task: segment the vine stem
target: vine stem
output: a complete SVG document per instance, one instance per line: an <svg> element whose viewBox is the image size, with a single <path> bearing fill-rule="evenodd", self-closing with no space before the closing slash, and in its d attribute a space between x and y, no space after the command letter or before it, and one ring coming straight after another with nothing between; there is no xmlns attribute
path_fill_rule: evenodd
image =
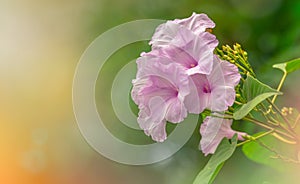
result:
<svg viewBox="0 0 300 184"><path fill-rule="evenodd" d="M300 114L299 114L296 119L294 125L293 124L292 128L296 128L297 124L300 119Z"/></svg>
<svg viewBox="0 0 300 184"><path fill-rule="evenodd" d="M277 112L282 118L285 122L285 123L287 126L287 128L283 126L280 124L279 125L280 127L291 133L294 137L295 138L298 140L298 138L296 134L292 128L290 124L288 119L284 116L282 114L276 105L273 103L268 99L267 100L270 104Z"/></svg>
<svg viewBox="0 0 300 184"><path fill-rule="evenodd" d="M276 129L273 128L275 127L272 127L268 125L267 125L260 121L250 117L246 117L242 118L242 120L248 121L253 123L257 125L267 129L272 130L277 133L289 138L294 139L295 139L295 137L291 135ZM215 117L227 119L233 119L232 113L231 115L230 112L225 112L225 114L222 114L218 112L215 113L217 113L223 115L221 116L213 116ZM223 116L226 115L228 116Z"/></svg>
<svg viewBox="0 0 300 184"><path fill-rule="evenodd" d="M283 84L287 76L287 72L284 72L284 73L279 84L277 88L277 91L280 91ZM278 94L274 95L273 99L272 100L273 105L278 95L276 95Z"/></svg>
<svg viewBox="0 0 300 184"><path fill-rule="evenodd" d="M278 93L280 91L287 76L287 72L284 72L284 73L277 88ZM272 103L273 104L274 104L278 95L276 94L275 94L271 101ZM272 110L272 105L270 105L268 111L265 113L269 114Z"/></svg>
<svg viewBox="0 0 300 184"><path fill-rule="evenodd" d="M242 146L243 145L249 142L254 141L265 136L270 134L274 132L274 129L271 130L266 132L262 134L255 137L250 137L250 139L247 139L247 140L240 143L238 143L236 147Z"/></svg>
<svg viewBox="0 0 300 184"><path fill-rule="evenodd" d="M244 117L243 120L251 122L257 125L270 130L275 130L273 131L279 134L283 135L289 138L293 139L296 137L289 135L291 134L288 134L279 130L275 129L274 128L264 124L264 123L252 118L248 117Z"/></svg>

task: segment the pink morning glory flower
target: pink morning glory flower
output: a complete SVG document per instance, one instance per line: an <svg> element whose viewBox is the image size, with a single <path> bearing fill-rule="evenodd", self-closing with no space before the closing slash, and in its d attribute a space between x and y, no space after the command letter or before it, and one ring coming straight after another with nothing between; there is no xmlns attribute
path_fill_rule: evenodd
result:
<svg viewBox="0 0 300 184"><path fill-rule="evenodd" d="M158 26L153 36L151 41L148 43L154 47L161 47L167 45L169 45L177 35L179 29L181 28L185 28L185 29L190 31L196 35L198 35L204 32L208 29L211 29L215 27L215 23L205 14L199 14L193 13L190 17L183 19L176 19L172 21L168 21L165 23Z"/></svg>
<svg viewBox="0 0 300 184"><path fill-rule="evenodd" d="M193 13L191 17L181 20L177 19L173 21L168 21L157 28L150 42L154 51L158 49L157 54L172 58L172 61L177 63L183 67L186 71L189 76L196 73L209 74L212 69L213 51L218 44L218 41L214 35L206 31L207 28L213 28L215 25L212 20L208 18L206 14L197 14Z"/></svg>
<svg viewBox="0 0 300 184"><path fill-rule="evenodd" d="M224 137L225 138L231 139L236 133L238 136L238 140L244 140L243 136L244 136L248 135L246 133L242 132L235 131L231 129L232 121L231 119L223 119L218 117L214 117L208 116L208 118L207 116L202 124L201 123L200 133L202 137L200 143L200 148L206 157L209 154L213 154Z"/></svg>
<svg viewBox="0 0 300 184"><path fill-rule="evenodd" d="M138 70L135 81L133 80L133 88L131 94L133 101L137 104L139 109L138 120L139 125L147 135L157 142L163 142L166 138L166 122L178 123L182 121L186 118L188 112L197 114L201 113L204 109L209 109L213 111L223 111L233 104L235 97L235 86L239 83L240 77L238 70L236 66L226 61L220 60L213 52L218 43L216 37L205 30L216 25L204 14L197 14L193 13L191 17L180 20L168 21L158 27L150 42L152 49L149 53L142 53L140 58L137 59Z"/></svg>
<svg viewBox="0 0 300 184"><path fill-rule="evenodd" d="M185 99L185 104L189 112L197 114L201 113L205 109L209 109L213 111L223 111L228 109L228 107L233 105L235 98L235 87L239 82L241 76L240 75L236 66L226 61L219 59L218 56L214 55L213 64L213 68L210 74L206 75L202 74L195 74L189 77L194 82L191 82L191 92ZM195 104L195 101L197 101L200 103Z"/></svg>
<svg viewBox="0 0 300 184"><path fill-rule="evenodd" d="M189 82L187 74L175 63L168 61L168 58L160 57L154 57L150 55L144 55L137 59L138 70L136 79L133 81L132 98L138 106L140 110L138 120L139 125L147 135L152 137L152 139L158 142L163 142L166 138L166 132L165 127L167 121L178 123L184 120L187 115L187 110L184 104L184 99L187 94L189 94ZM161 64L166 61L169 64Z"/></svg>

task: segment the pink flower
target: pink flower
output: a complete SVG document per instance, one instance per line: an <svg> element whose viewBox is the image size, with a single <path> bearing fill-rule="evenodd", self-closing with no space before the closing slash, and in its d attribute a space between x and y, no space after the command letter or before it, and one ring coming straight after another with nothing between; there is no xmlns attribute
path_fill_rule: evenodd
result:
<svg viewBox="0 0 300 184"><path fill-rule="evenodd" d="M139 113L138 122L140 126L148 136L151 135L152 139L159 142L163 142L166 138L166 133L165 129L166 121L177 123L181 122L187 115L187 110L184 105L184 99L187 94L189 94L189 82L188 77L184 71L175 63L168 61L168 58L160 57L154 57L150 55L145 55L137 59L138 69L137 78L133 81L132 98L138 106L140 110ZM163 64L160 62L168 62L168 64Z"/></svg>
<svg viewBox="0 0 300 184"><path fill-rule="evenodd" d="M148 43L150 44L154 47L159 47L167 45L169 45L177 35L179 28L183 28L190 31L196 35L198 35L205 32L207 30L205 29L210 29L215 27L215 23L205 14L199 14L193 13L189 18L183 19L176 19L172 21L168 21L165 23L158 26L153 36L151 41Z"/></svg>
<svg viewBox="0 0 300 184"><path fill-rule="evenodd" d="M213 111L222 111L227 110L229 106L233 105L235 98L235 87L239 82L241 76L240 75L236 66L226 61L219 59L218 56L214 55L213 66L211 73L207 75L201 74L195 74L189 77L194 82L191 82L191 92L185 99L185 104L189 112L197 114L201 113L205 108L209 109ZM195 101L197 101L200 103L195 104Z"/></svg>
<svg viewBox="0 0 300 184"><path fill-rule="evenodd" d="M177 63L183 67L186 71L189 76L196 73L206 74L210 73L212 69L213 51L218 44L218 41L215 36L210 33L205 31L208 28L212 28L216 25L204 14L197 14L193 13L191 17L181 20L177 19L173 21L168 21L157 28L150 42L153 50L160 50L155 53L166 57L170 57L172 61Z"/></svg>
<svg viewBox="0 0 300 184"><path fill-rule="evenodd" d="M223 111L233 104L235 97L235 86L239 83L240 77L237 67L229 62L220 60L213 52L218 43L215 36L206 31L207 28L212 28L216 25L204 14L197 14L193 13L191 17L180 20L168 21L158 27L151 40L152 50L147 53L142 53L140 58L137 59L138 70L135 81L133 80L133 88L131 94L133 101L138 105L139 111L138 123L147 135L152 137L154 141L163 142L166 138L166 122L178 123L182 121L186 118L188 112L198 114L207 108L213 111ZM215 129L217 133L220 129Z"/></svg>
<svg viewBox="0 0 300 184"><path fill-rule="evenodd" d="M224 137L229 139L232 138L234 134L237 134L239 140L244 140L243 136L244 136L248 135L246 133L242 132L235 131L231 129L232 121L231 119L224 119L216 117L212 117L208 116L208 118L207 116L202 124L201 123L200 133L202 137L200 143L200 148L206 157L209 154L213 154Z"/></svg>

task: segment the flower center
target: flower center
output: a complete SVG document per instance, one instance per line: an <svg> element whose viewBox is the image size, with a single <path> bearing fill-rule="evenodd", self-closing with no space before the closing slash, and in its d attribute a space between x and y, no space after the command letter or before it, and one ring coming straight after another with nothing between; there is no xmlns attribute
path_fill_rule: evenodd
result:
<svg viewBox="0 0 300 184"><path fill-rule="evenodd" d="M179 92L178 88L177 90L176 88L175 94L176 98L178 96Z"/></svg>
<svg viewBox="0 0 300 184"><path fill-rule="evenodd" d="M191 63L187 66L190 66L187 68L193 68L197 66L199 64L195 62L194 62L192 63Z"/></svg>
<svg viewBox="0 0 300 184"><path fill-rule="evenodd" d="M211 93L211 90L209 85L207 84L206 83L203 87L203 92L206 93Z"/></svg>
<svg viewBox="0 0 300 184"><path fill-rule="evenodd" d="M204 31L211 33L213 32L213 29L211 28L206 28L206 30Z"/></svg>

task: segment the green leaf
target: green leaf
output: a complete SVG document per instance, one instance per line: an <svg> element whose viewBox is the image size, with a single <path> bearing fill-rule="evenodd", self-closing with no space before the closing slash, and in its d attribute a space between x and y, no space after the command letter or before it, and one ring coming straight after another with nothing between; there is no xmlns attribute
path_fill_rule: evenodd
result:
<svg viewBox="0 0 300 184"><path fill-rule="evenodd" d="M233 117L233 118L237 120L241 119L247 115L250 111L260 103L269 97L270 97L277 94L277 95L282 94L282 93L272 88L256 79L249 75L248 75L243 87L244 97L246 98L247 102L247 103L242 105L238 110L234 112Z"/></svg>
<svg viewBox="0 0 300 184"><path fill-rule="evenodd" d="M300 58L299 58L283 63L281 63L273 65L273 68L276 68L282 70L283 72L288 74L295 71L300 69Z"/></svg>
<svg viewBox="0 0 300 184"><path fill-rule="evenodd" d="M231 140L231 145L227 139L223 139L213 156L210 159L204 168L200 172L194 181L193 184L211 184L221 169L224 164L225 161L230 158L234 151L236 147L237 141L237 135L234 135L232 139Z"/></svg>
<svg viewBox="0 0 300 184"><path fill-rule="evenodd" d="M292 168L296 166L297 168L297 164L291 162L291 160L298 160L297 156L298 152L296 145L294 145L288 144L277 139L273 136L271 135L267 135L267 136L260 138L259 141L253 141L243 145L243 146L242 150L246 157L255 162L269 166L279 171L284 171L288 168L292 169ZM286 159L290 159L290 161L285 161L282 159L278 158L278 154L282 156ZM261 132L254 135L253 134L254 137L259 135L263 133ZM268 148L265 147L267 146Z"/></svg>
<svg viewBox="0 0 300 184"><path fill-rule="evenodd" d="M254 99L258 96L265 93L272 93L276 94L281 93L267 85L261 82L257 79L253 77L250 75L248 75L243 86L244 95L247 101L249 102L249 101Z"/></svg>
<svg viewBox="0 0 300 184"><path fill-rule="evenodd" d="M218 174L221 170L224 164L225 164L225 160L224 162L220 163L217 167L213 173L213 174L210 179L209 182L209 184L211 184L215 179Z"/></svg>

